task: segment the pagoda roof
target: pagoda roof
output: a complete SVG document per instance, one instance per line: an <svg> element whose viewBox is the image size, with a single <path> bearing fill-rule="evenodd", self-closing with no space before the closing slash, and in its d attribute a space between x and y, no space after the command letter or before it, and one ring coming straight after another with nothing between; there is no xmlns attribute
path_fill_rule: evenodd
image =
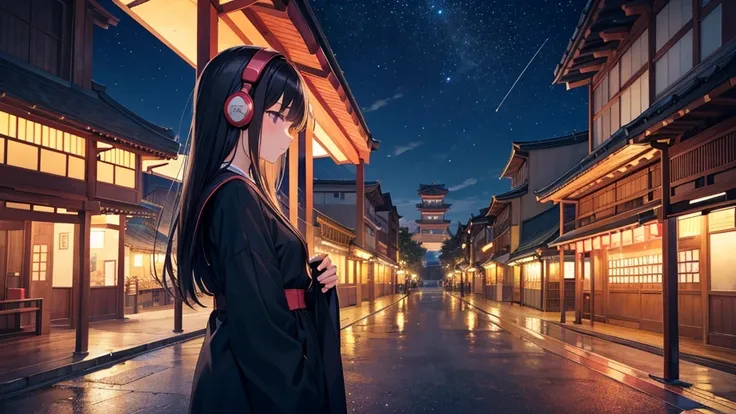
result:
<svg viewBox="0 0 736 414"><path fill-rule="evenodd" d="M417 193L421 196L439 196L448 194L449 190L446 188L445 184L421 184Z"/></svg>

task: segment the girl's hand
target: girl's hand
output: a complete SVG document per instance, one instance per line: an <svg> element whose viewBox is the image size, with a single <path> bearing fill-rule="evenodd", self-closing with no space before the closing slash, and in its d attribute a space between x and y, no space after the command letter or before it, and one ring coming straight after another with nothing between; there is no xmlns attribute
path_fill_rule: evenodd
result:
<svg viewBox="0 0 736 414"><path fill-rule="evenodd" d="M318 277L318 281L323 285L322 290L323 293L336 286L338 282L337 271L336 266L332 264L329 256L325 255L325 256L320 264L317 268L318 271L326 270Z"/></svg>

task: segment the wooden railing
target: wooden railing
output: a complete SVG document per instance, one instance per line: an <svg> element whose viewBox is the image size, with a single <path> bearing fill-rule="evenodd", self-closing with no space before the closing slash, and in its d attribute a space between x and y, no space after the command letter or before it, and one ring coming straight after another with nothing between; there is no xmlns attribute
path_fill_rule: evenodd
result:
<svg viewBox="0 0 736 414"><path fill-rule="evenodd" d="M672 156L670 160L670 179L673 186L679 185L727 168L736 166L736 130L727 134L707 140L696 146L679 154Z"/></svg>
<svg viewBox="0 0 736 414"><path fill-rule="evenodd" d="M28 299L6 300L0 302L0 316L14 316L14 320L11 327L6 323L6 328L21 330L21 315L27 313L35 313L35 332L37 335L41 335L43 326L42 322L43 306L43 298L30 298Z"/></svg>

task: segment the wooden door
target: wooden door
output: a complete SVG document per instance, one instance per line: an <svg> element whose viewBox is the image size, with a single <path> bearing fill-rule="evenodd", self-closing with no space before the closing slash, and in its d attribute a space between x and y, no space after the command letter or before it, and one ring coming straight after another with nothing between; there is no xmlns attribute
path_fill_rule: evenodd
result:
<svg viewBox="0 0 736 414"><path fill-rule="evenodd" d="M52 303L52 279L53 257L53 244L54 228L53 223L32 222L32 232L30 258L30 297L43 299L43 313L42 318L43 328L42 333L47 334L50 330L50 326Z"/></svg>

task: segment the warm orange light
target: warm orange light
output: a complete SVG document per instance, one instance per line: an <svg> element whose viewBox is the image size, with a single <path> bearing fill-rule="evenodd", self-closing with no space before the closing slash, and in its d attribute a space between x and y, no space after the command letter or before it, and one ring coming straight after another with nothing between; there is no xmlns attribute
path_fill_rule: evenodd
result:
<svg viewBox="0 0 736 414"><path fill-rule="evenodd" d="M491 242L485 245L481 248L482 252L485 252L493 247L493 242Z"/></svg>

